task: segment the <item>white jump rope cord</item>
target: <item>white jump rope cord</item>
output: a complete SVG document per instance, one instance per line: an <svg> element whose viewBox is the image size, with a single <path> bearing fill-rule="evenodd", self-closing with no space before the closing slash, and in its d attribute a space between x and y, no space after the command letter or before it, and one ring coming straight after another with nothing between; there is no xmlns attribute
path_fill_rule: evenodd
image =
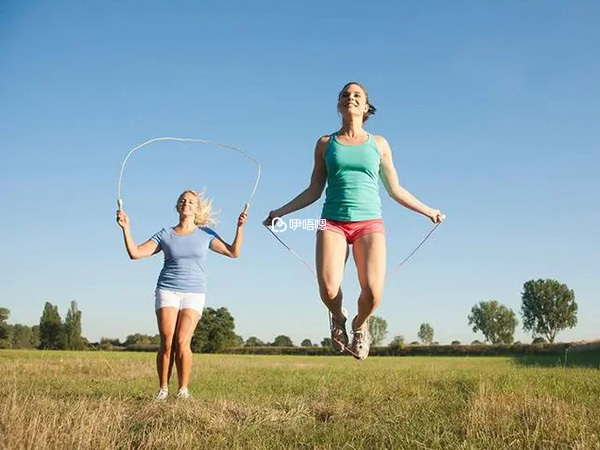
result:
<svg viewBox="0 0 600 450"><path fill-rule="evenodd" d="M128 159L139 149L154 142L159 141L195 142L215 145L225 149L237 151L253 162L257 165L257 177L250 195L247 200L243 212L247 212L249 208L258 186L261 174L261 166L254 158L245 152L233 146L209 140L188 138L168 137L157 137L149 140L131 149L125 158L122 164L118 180L117 195L117 201L118 209L122 210L123 203L121 195L122 191L122 182L124 170Z"/></svg>

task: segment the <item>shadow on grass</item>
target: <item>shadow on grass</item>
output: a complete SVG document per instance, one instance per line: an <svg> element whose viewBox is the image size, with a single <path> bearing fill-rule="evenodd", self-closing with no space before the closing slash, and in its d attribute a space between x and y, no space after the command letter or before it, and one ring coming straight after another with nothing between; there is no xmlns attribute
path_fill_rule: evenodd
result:
<svg viewBox="0 0 600 450"><path fill-rule="evenodd" d="M589 346L569 347L560 352L541 354L531 353L529 354L515 355L514 359L518 364L528 366L551 367L577 367L600 368L600 346Z"/></svg>

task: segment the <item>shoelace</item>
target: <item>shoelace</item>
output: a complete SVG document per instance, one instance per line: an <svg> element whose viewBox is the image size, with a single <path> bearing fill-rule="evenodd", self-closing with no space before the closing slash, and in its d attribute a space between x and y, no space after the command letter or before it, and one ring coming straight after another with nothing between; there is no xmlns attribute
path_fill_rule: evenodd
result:
<svg viewBox="0 0 600 450"><path fill-rule="evenodd" d="M332 341L336 343L342 350L347 352L357 358L359 358L359 356L349 347L340 340L333 337L332 336ZM332 315L328 313L328 316L330 324L330 329L333 330L334 328L334 320ZM342 332L340 328L340 330L340 335ZM344 328L345 326L345 321L344 323Z"/></svg>
<svg viewBox="0 0 600 450"><path fill-rule="evenodd" d="M177 399L189 399L190 397L189 391L187 389L185 390L180 390L177 395Z"/></svg>
<svg viewBox="0 0 600 450"><path fill-rule="evenodd" d="M342 338L344 333L342 329L335 327L334 326L331 330L331 331L337 339L334 340L338 341L337 340Z"/></svg>
<svg viewBox="0 0 600 450"><path fill-rule="evenodd" d="M162 388L160 388L155 398L156 401L161 401L166 399L168 395L168 389Z"/></svg>
<svg viewBox="0 0 600 450"><path fill-rule="evenodd" d="M357 346L360 347L364 346L366 341L368 340L368 334L367 330L353 330L352 333L355 337L356 343L357 341Z"/></svg>

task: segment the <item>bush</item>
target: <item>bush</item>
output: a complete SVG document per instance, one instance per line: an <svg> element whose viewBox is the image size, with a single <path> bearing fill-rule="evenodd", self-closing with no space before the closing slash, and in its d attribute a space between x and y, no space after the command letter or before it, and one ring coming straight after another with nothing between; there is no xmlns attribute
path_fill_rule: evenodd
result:
<svg viewBox="0 0 600 450"><path fill-rule="evenodd" d="M160 345L150 344L131 344L133 345L128 345L123 348L127 351L146 352L156 352L160 349Z"/></svg>
<svg viewBox="0 0 600 450"><path fill-rule="evenodd" d="M395 346L381 346L371 347L370 356L506 356L536 354L548 355L563 354L570 344L538 344L536 345L433 345L429 346L423 345L407 346L403 347ZM348 356L347 352L341 353L329 347L264 347L235 347L224 349L221 353L233 354L280 355L301 355L324 356L339 355Z"/></svg>
<svg viewBox="0 0 600 450"><path fill-rule="evenodd" d="M321 356L340 355L344 354L329 347L297 347L259 346L255 346L251 347L232 347L224 349L221 353L228 354L243 354L266 355L300 355Z"/></svg>
<svg viewBox="0 0 600 450"><path fill-rule="evenodd" d="M120 351L125 349L123 348L125 347L112 345L110 342L103 342L99 343L91 343L90 345L90 349L100 351Z"/></svg>

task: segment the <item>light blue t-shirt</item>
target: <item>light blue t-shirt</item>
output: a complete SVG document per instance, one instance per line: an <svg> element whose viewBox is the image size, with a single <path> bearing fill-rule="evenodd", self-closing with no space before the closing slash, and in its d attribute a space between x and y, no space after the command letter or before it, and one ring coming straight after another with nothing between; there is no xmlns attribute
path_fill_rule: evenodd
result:
<svg viewBox="0 0 600 450"><path fill-rule="evenodd" d="M157 288L182 292L199 293L206 293L206 282L205 263L210 243L217 235L211 228L199 227L189 235L177 235L172 228L163 229L150 238L159 245L164 254L164 264L157 282Z"/></svg>

